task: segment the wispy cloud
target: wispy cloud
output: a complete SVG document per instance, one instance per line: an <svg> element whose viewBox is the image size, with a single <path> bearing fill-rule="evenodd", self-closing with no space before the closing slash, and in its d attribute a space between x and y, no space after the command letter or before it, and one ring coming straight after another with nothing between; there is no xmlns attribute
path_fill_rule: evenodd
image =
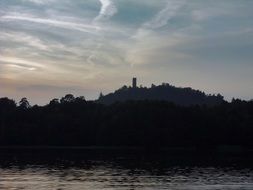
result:
<svg viewBox="0 0 253 190"><path fill-rule="evenodd" d="M24 2L29 2L41 5L47 4L55 1L56 0L21 0Z"/></svg>
<svg viewBox="0 0 253 190"><path fill-rule="evenodd" d="M25 33L15 32L0 32L0 41L16 42L27 45L31 47L36 48L40 50L48 50L48 46L42 42L39 38L29 35Z"/></svg>
<svg viewBox="0 0 253 190"><path fill-rule="evenodd" d="M1 17L0 18L1 21L5 21L6 22L15 20L18 21L18 20L23 21L31 22L35 23L48 25L56 27L58 27L69 30L75 30L92 34L96 34L96 31L101 29L100 27L89 24L79 23L64 21L51 19L47 19L35 17L32 15L23 14L17 13L10 13L12 14L5 15Z"/></svg>
<svg viewBox="0 0 253 190"><path fill-rule="evenodd" d="M159 28L164 26L167 25L168 21L174 17L177 13L180 8L184 5L185 1L186 0L179 0L175 1L173 0L169 0L165 8L163 9L153 18L151 20L144 24L145 27L153 29Z"/></svg>
<svg viewBox="0 0 253 190"><path fill-rule="evenodd" d="M155 56L153 52L161 51L163 48L167 48L175 45L181 42L181 40L175 37L173 33L168 35L160 34L157 30L167 25L168 25L169 20L178 15L178 12L183 5L185 4L185 0L178 0L176 1L172 0L168 0L166 6L157 13L148 21L144 23L138 28L136 32L131 38L133 40L132 44L132 48L128 51L126 59L133 67L135 65L149 63L148 59ZM181 55L175 55L178 57L184 57Z"/></svg>
<svg viewBox="0 0 253 190"><path fill-rule="evenodd" d="M250 96L245 86L240 84L249 84L253 80L252 73L253 68L252 64L253 24L253 1L234 0L107 0L0 0L0 77L12 79L13 89L17 86L30 86L30 92L39 90L44 85L66 86L66 90L71 86L81 86L94 90L89 97L97 98L96 89L108 92L127 82L134 75L143 79L143 84L169 82L181 85L188 85L212 92L215 87L222 89L221 84L227 84L233 81L239 85L238 92L245 92L243 96ZM216 69L220 74L215 82L211 71ZM45 102L49 96L53 96L49 90L43 97ZM236 78L228 73L237 73L244 77ZM31 83L43 85L36 88ZM246 75L240 68L247 68ZM230 94L225 89L223 95ZM0 96L5 95L1 89ZM0 79L0 90L3 85ZM64 93L58 89L58 93ZM207 88L206 83L211 85Z"/></svg>
<svg viewBox="0 0 253 190"><path fill-rule="evenodd" d="M14 57L10 57L2 56L0 58L0 62L1 62L5 63L7 67L10 67L20 69L24 69L32 71L43 68L45 67L40 63L39 63L32 61L25 60L21 58Z"/></svg>
<svg viewBox="0 0 253 190"><path fill-rule="evenodd" d="M117 9L114 3L110 0L99 0L101 4L101 6L99 14L94 20L94 22L95 22L108 19L117 13L118 10Z"/></svg>

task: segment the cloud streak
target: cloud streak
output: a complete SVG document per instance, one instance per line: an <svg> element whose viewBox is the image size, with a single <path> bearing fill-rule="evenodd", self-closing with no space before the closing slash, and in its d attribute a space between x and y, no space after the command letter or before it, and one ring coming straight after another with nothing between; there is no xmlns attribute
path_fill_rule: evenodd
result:
<svg viewBox="0 0 253 190"><path fill-rule="evenodd" d="M29 2L34 3L40 5L42 5L50 3L56 1L54 0L21 0L24 2Z"/></svg>
<svg viewBox="0 0 253 190"><path fill-rule="evenodd" d="M31 15L22 14L12 13L14 14L6 15L5 15L1 17L0 18L1 21L9 22L10 21L25 21L35 23L48 25L56 27L58 27L69 30L75 30L91 34L96 34L96 31L101 29L100 27L88 24L79 23L63 21L51 19L38 18Z"/></svg>
<svg viewBox="0 0 253 190"><path fill-rule="evenodd" d="M151 19L152 20L144 24L144 28L145 27L152 29L156 29L164 26L167 25L168 21L173 18L173 17L177 15L178 10L185 4L185 1L183 0L173 1L175 0L169 0L165 8L160 11L156 16Z"/></svg>
<svg viewBox="0 0 253 190"><path fill-rule="evenodd" d="M96 22L106 20L110 18L117 13L118 10L117 9L114 3L110 0L99 0L101 4L101 6L99 14L94 20L94 22Z"/></svg>
<svg viewBox="0 0 253 190"><path fill-rule="evenodd" d="M34 71L39 70L45 67L40 63L39 63L32 61L25 60L21 58L14 57L10 57L2 56L0 58L0 63L4 63L4 65L6 68L19 70L23 70Z"/></svg>
<svg viewBox="0 0 253 190"><path fill-rule="evenodd" d="M28 35L24 33L12 32L6 33L8 32L0 32L0 40L2 41L15 42L28 45L28 46L39 49L40 50L48 50L48 46L42 42L39 38L29 35Z"/></svg>

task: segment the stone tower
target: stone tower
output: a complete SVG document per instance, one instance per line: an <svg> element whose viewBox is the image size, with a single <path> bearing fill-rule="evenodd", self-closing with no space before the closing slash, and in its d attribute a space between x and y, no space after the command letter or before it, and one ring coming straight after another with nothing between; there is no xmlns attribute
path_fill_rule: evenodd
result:
<svg viewBox="0 0 253 190"><path fill-rule="evenodd" d="M137 78L133 78L132 82L132 86L133 88L137 88Z"/></svg>

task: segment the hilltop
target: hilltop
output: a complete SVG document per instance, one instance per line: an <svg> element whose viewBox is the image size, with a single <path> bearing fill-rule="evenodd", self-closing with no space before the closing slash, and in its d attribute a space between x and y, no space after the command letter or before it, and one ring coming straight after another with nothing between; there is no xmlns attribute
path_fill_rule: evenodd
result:
<svg viewBox="0 0 253 190"><path fill-rule="evenodd" d="M178 105L188 106L193 105L216 105L220 104L224 102L224 98L220 94L216 95L208 95L202 91L193 89L188 87L189 88L176 87L166 83L157 86L153 85L149 88L145 87L138 87L134 83L132 87L124 86L112 93L105 95L101 94L97 102L108 105L117 102L124 102L128 100L151 100L166 101L174 103Z"/></svg>

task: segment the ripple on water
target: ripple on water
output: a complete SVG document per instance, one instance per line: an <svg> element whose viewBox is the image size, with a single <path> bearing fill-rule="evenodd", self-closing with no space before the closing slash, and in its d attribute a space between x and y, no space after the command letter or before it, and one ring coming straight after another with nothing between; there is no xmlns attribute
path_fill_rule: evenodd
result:
<svg viewBox="0 0 253 190"><path fill-rule="evenodd" d="M143 163L139 168L139 163L129 166L120 162L106 161L102 161L98 162L89 160L75 165L75 163L66 166L64 162L56 165L40 164L33 165L29 164L26 165L10 164L6 167L0 166L0 189L9 190L74 190L94 190L98 189L103 190L120 189L118 190L143 189L147 190L156 189L187 190L253 190L253 170L248 168L218 167L191 166L179 167L181 166L156 165L152 167L143 167ZM132 160L125 160L125 163L134 161ZM152 163L144 163L147 165L152 166Z"/></svg>

